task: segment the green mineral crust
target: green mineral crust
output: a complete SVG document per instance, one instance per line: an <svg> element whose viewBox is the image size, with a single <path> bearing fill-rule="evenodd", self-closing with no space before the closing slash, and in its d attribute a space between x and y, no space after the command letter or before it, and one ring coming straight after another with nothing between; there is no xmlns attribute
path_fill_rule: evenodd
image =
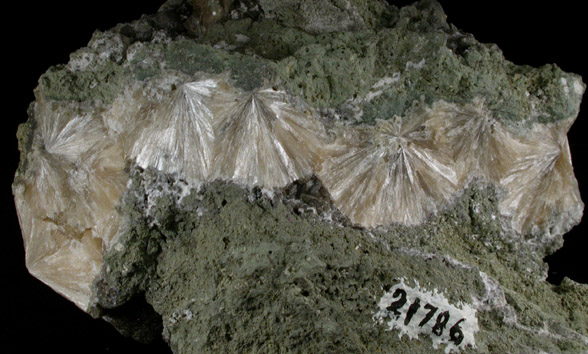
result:
<svg viewBox="0 0 588 354"><path fill-rule="evenodd" d="M147 343L161 334L174 353L498 353L578 353L588 351L588 286L566 278L558 287L546 282L547 267L542 258L561 247L563 234L580 221L583 209L567 146L566 134L577 115L585 86L580 77L551 64L537 68L509 63L496 45L480 43L448 22L439 3L425 0L400 8L375 0L273 0L207 1L168 0L156 14L94 34L88 46L73 53L68 64L50 68L40 79L27 121L18 130L21 161L13 186L30 272L95 317L102 317L126 335Z"/></svg>

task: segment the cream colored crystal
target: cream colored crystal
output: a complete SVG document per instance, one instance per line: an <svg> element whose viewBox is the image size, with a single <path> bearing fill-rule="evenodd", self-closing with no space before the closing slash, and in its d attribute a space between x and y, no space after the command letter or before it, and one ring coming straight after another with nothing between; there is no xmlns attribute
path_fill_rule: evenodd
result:
<svg viewBox="0 0 588 354"><path fill-rule="evenodd" d="M91 294L91 283L99 272L102 254L109 246L117 231L116 226L120 224L120 216L114 210L115 203L119 200L126 183L122 153L106 133L99 118L74 105L62 106L40 97L35 106L35 115L38 119L38 127L33 139L33 146L28 157L29 164L20 184L15 187L15 198L24 240L27 266L30 272L85 310Z"/></svg>
<svg viewBox="0 0 588 354"><path fill-rule="evenodd" d="M128 181L126 165L155 169L187 182L191 188L216 179L223 179L248 187L281 188L296 180L316 174L329 192L336 207L357 225L369 228L394 224L417 225L444 208L472 182L480 180L498 188L500 213L510 221L514 231L522 234L544 230L562 232L550 224L554 215L566 215L568 226L579 218L583 207L573 172L566 134L572 119L553 125L537 125L518 134L491 116L480 99L464 105L439 102L402 117L376 121L375 126L354 126L331 120L329 129L325 128L317 112L280 90L270 87L246 93L232 86L226 75L189 81L172 75L159 82L144 83L124 90L109 107L97 109L74 103L55 102L40 95L34 107L35 128L25 167L17 176L13 189L26 251L26 263L30 272L83 309L89 306L92 283L100 271L103 255L111 248L128 225L117 210Z"/></svg>
<svg viewBox="0 0 588 354"><path fill-rule="evenodd" d="M499 183L506 188L508 192L500 204L501 211L512 218L513 227L520 233L526 233L550 228L548 224L553 214L565 212L571 215L572 222L579 222L583 207L577 182L574 176L569 147L566 135L569 127L567 122L549 126L536 125L528 136L517 149L517 157ZM551 230L558 234L564 230Z"/></svg>
<svg viewBox="0 0 588 354"><path fill-rule="evenodd" d="M320 160L321 143L325 140L324 128L309 110L298 110L288 99L285 92L272 89L266 89L248 93L241 92L233 88L223 78L202 80L183 84L162 103L148 104L136 113L139 126L135 137L126 138L134 142L128 155L142 168L151 167L166 173L175 174L191 183L201 183L218 178L232 181L247 186L258 186L266 188L281 187L293 181L311 175Z"/></svg>
<svg viewBox="0 0 588 354"><path fill-rule="evenodd" d="M524 133L516 134L492 117L484 107L484 101L477 99L470 104L462 106L440 102L435 105L439 115L446 123L447 137L451 140L452 155L460 181L461 188L465 187L472 178L479 178L496 186L505 189L506 193L499 203L500 212L509 219L514 230L520 234L550 229L548 223L554 214L565 213L569 214L570 222L578 221L583 209L578 187L574 174L566 135L571 121L567 120L556 124L537 124ZM551 230L550 232L559 233L564 230Z"/></svg>
<svg viewBox="0 0 588 354"><path fill-rule="evenodd" d="M215 117L228 105L234 105L230 89L223 81L209 79L196 82L186 83L172 93L170 98L162 104L156 105L143 110L139 115L139 120L145 120L145 126L140 128L139 138L135 140L130 156L142 168L151 167L166 173L176 174L192 183L206 181L210 176L213 157L215 134L213 127Z"/></svg>
<svg viewBox="0 0 588 354"><path fill-rule="evenodd" d="M489 182L496 183L504 176L518 158L523 144L515 139L500 122L493 118L485 108L482 99L476 99L472 103L460 107L456 105L440 102L435 105L439 115L443 117L446 124L447 138L451 141L452 157L461 185L467 184L468 180L475 177Z"/></svg>
<svg viewBox="0 0 588 354"><path fill-rule="evenodd" d="M427 216L435 213L441 204L455 194L457 187L457 177L450 158L451 152L443 133L442 122L438 120L435 111L430 110L420 114L415 114L404 118L396 117L388 121L378 120L375 127L346 129L337 141L339 148L335 148L334 154L326 159L319 175L330 192L336 206L355 223L369 227L399 223L410 225L421 223Z"/></svg>
<svg viewBox="0 0 588 354"><path fill-rule="evenodd" d="M309 176L314 172L321 158L322 146L327 138L324 129L315 117L308 110L298 110L288 102L286 93L269 88L251 93L240 94L235 105L229 110L215 120L217 136L215 147L215 172L214 176L249 186L261 186L266 188L283 187L295 180Z"/></svg>

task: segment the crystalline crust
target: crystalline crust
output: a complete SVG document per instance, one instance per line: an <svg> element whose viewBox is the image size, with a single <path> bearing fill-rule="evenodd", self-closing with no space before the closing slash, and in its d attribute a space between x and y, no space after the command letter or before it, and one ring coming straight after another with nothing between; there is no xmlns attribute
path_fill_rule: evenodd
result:
<svg viewBox="0 0 588 354"><path fill-rule="evenodd" d="M579 217L583 207L573 173L566 136L568 125L537 125L523 138L494 118L485 110L482 99L461 106L440 101L406 116L377 121L374 126L352 126L336 123L327 129L317 113L280 90L267 88L245 93L232 86L222 75L189 82L151 96L145 88L126 93L105 112L87 113L81 105L63 105L41 97L34 107L39 123L34 133L28 168L14 188L16 203L25 242L27 266L32 273L84 309L89 305L92 282L101 267L102 257L116 242L117 236L125 227L125 221L116 209L129 178L124 161L174 175L192 187L220 178L247 187L259 186L267 190L284 187L294 181L316 175L323 182L336 206L352 223L369 228L395 224L418 225L445 208L474 178L492 184L504 193L499 206L501 213L510 220L514 231L524 233L551 228L548 222L553 214L570 214L571 223Z"/></svg>

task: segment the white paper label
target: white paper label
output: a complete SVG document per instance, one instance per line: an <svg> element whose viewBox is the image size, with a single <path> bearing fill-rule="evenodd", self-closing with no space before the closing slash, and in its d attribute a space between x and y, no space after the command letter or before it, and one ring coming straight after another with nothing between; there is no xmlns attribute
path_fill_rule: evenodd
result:
<svg viewBox="0 0 588 354"><path fill-rule="evenodd" d="M383 295L378 304L379 311L374 315L374 320L381 324L387 324L388 330L399 329L399 337L406 335L412 339L416 339L420 336L431 336L433 348L437 349L441 344L446 345L445 353L456 352L467 346L475 347L474 333L479 329L476 314L476 310L466 303L459 303L455 305L450 304L445 296L436 289L429 291L421 288L417 281L415 288L407 286L402 278L401 282L392 287Z"/></svg>

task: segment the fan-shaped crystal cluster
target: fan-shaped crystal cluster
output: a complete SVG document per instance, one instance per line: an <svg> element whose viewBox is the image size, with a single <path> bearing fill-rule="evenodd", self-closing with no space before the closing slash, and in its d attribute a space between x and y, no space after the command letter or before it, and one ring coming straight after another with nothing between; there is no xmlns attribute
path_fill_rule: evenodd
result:
<svg viewBox="0 0 588 354"><path fill-rule="evenodd" d="M531 228L545 228L550 212L557 210L580 214L583 206L572 168L566 136L568 127L564 125L545 126L537 125L527 137L518 137L490 115L484 108L482 100L463 106L439 102L430 108L401 117L377 121L374 127L344 128L338 132L336 147L325 160L319 175L330 191L336 205L355 223L368 227L398 223L409 225L422 223L426 217L434 214L475 178L502 188L506 195L500 205L502 214L512 217L512 227L519 233L531 232Z"/></svg>
<svg viewBox="0 0 588 354"><path fill-rule="evenodd" d="M89 113L81 105L69 107L41 97L35 104L35 115L39 123L35 130L26 172L15 186L15 194L27 252L27 265L31 272L83 308L88 307L92 282L100 268L102 255L116 243L117 235L125 229L124 221L116 209L129 177L125 162L176 176L195 188L204 183L219 179L230 181L246 187L281 188L297 180L315 175L323 182L337 208L356 225L369 228L394 224L417 225L439 212L474 179L495 185L503 194L500 205L501 212L511 220L513 229L522 234L545 227L552 212L581 213L582 205L573 173L566 137L568 126L562 124L550 126L538 125L523 137L496 120L485 110L482 100L461 106L441 101L402 117L382 117L372 126L357 126L334 123L327 128L319 114L281 90L269 87L246 93L236 88L222 75L171 86L165 90L134 89L121 96L108 111Z"/></svg>

